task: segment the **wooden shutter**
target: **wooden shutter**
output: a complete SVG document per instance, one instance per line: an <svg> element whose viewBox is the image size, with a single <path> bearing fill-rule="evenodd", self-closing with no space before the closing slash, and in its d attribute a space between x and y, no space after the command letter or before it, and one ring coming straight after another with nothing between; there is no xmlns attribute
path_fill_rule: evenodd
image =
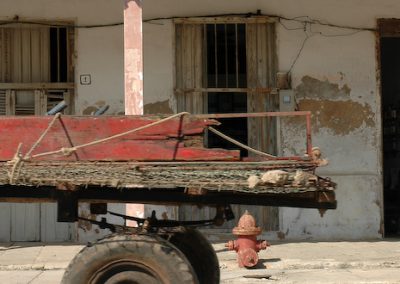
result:
<svg viewBox="0 0 400 284"><path fill-rule="evenodd" d="M178 112L186 111L195 114L203 113L205 109L204 93L195 91L193 90L203 88L203 25L195 24L176 24L176 81L175 85L177 105Z"/></svg>
<svg viewBox="0 0 400 284"><path fill-rule="evenodd" d="M12 29L8 28L0 28L0 82L11 82L11 49L12 33Z"/></svg>
<svg viewBox="0 0 400 284"><path fill-rule="evenodd" d="M247 82L248 88L272 88L276 87L276 77L277 69L275 39L275 26L271 23L260 23L258 24L246 24L246 31L247 73ZM248 140L249 146L275 155L277 153L276 136L277 131L275 118L248 118ZM261 93L249 92L247 96L248 106L248 112L279 111L279 98L278 93Z"/></svg>
<svg viewBox="0 0 400 284"><path fill-rule="evenodd" d="M6 101L6 92L5 90L1 90L0 93L0 115L5 115L7 114Z"/></svg>
<svg viewBox="0 0 400 284"><path fill-rule="evenodd" d="M246 46L247 68L247 88L272 88L276 87L277 60L276 51L275 23L248 23L246 26ZM248 143L250 147L275 155L277 154L277 129L276 118L248 118ZM250 211L265 231L279 230L279 208L275 207L243 206L235 206L236 219L247 209ZM279 111L279 97L278 93L264 93L248 92L247 96L248 108L248 112L254 112Z"/></svg>

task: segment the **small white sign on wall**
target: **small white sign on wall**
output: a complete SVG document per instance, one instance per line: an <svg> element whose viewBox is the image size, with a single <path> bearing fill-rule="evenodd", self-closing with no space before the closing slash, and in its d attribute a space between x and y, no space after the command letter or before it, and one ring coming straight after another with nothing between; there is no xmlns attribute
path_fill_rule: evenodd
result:
<svg viewBox="0 0 400 284"><path fill-rule="evenodd" d="M279 91L280 103L280 111L286 112L287 111L294 111L295 109L296 104L295 103L294 91L292 90L281 90Z"/></svg>
<svg viewBox="0 0 400 284"><path fill-rule="evenodd" d="M90 85L91 83L91 75L89 74L84 74L80 75L80 84L83 85Z"/></svg>

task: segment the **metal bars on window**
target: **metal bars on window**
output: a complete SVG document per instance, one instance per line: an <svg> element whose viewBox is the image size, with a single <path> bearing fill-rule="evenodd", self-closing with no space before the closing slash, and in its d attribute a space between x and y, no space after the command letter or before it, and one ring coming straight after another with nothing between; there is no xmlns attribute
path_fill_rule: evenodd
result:
<svg viewBox="0 0 400 284"><path fill-rule="evenodd" d="M209 88L246 88L246 43L245 24L238 24L204 24L203 30L206 49L204 50L206 61L207 61L205 73L207 73L205 85Z"/></svg>
<svg viewBox="0 0 400 284"><path fill-rule="evenodd" d="M185 109L183 100L189 99L185 94L216 92L242 92L262 94L269 94L275 90L275 83L271 79L275 76L276 64L274 24L267 20L251 19L247 23L242 19L237 23L215 19L196 19L192 21L186 20L176 20L175 54L176 70L175 91L179 110ZM252 36L248 39L247 32L258 30L256 37ZM255 66L249 66L254 64L255 55L262 61ZM260 43L266 42L271 48L264 49ZM248 47L252 52L248 54Z"/></svg>

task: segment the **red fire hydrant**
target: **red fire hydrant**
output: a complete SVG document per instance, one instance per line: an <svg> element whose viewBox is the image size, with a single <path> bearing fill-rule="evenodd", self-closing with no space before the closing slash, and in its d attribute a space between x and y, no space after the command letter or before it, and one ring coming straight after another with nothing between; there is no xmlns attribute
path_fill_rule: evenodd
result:
<svg viewBox="0 0 400 284"><path fill-rule="evenodd" d="M238 236L237 240L229 241L225 246L230 250L235 250L237 253L237 258L239 267L245 267L249 268L257 265L259 259L257 253L261 250L265 249L270 245L267 241L263 240L257 240L257 237L262 231L260 227L256 227L256 222L254 217L246 210L245 212L239 220L238 225L232 231L234 235Z"/></svg>

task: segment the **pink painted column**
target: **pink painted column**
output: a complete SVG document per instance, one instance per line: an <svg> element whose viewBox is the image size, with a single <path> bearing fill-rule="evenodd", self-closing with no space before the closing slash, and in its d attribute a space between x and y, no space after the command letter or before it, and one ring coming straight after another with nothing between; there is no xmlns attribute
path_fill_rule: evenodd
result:
<svg viewBox="0 0 400 284"><path fill-rule="evenodd" d="M124 0L125 4L124 13L124 57L125 79L125 115L143 115L143 76L142 31L142 0ZM144 217L144 204L128 204L126 207L126 214L131 216L140 217ZM135 225L135 222L128 223L128 225Z"/></svg>

